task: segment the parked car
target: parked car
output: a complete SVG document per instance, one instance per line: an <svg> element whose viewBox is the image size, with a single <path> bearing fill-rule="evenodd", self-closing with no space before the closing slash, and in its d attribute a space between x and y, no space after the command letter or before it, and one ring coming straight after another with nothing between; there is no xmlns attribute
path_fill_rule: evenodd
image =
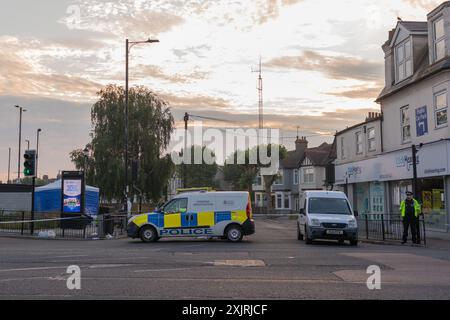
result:
<svg viewBox="0 0 450 320"><path fill-rule="evenodd" d="M358 215L357 211L353 211L351 206L346 196L343 192L333 191L305 191L300 197L300 212L297 222L297 234L298 240L303 240L309 245L314 239L330 239L337 240L341 243L347 240L353 245L357 245L358 241L358 231L357 222L355 217Z"/></svg>

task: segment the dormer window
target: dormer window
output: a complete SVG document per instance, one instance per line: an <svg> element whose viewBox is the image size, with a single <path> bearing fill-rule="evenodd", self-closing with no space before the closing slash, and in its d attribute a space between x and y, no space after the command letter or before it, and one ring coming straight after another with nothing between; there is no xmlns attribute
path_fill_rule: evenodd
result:
<svg viewBox="0 0 450 320"><path fill-rule="evenodd" d="M399 44L396 48L396 60L397 66L396 70L397 76L397 82L401 81L412 75L412 60L411 47L411 43L410 39L409 39Z"/></svg>
<svg viewBox="0 0 450 320"><path fill-rule="evenodd" d="M437 61L445 57L445 38L444 25L444 21L442 17L434 22L433 27L434 51L434 55L435 61Z"/></svg>

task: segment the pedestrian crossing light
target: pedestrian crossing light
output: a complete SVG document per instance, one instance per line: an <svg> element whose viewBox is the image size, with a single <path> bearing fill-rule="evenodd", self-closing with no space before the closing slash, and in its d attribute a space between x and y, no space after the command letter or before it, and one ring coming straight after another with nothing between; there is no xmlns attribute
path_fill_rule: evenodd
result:
<svg viewBox="0 0 450 320"><path fill-rule="evenodd" d="M23 172L25 176L34 176L35 174L36 155L36 151L34 150L26 150L24 156L24 172Z"/></svg>

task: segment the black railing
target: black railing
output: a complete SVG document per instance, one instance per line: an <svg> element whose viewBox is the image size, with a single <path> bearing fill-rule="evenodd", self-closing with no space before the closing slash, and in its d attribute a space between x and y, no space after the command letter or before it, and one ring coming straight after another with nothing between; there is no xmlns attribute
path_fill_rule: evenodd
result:
<svg viewBox="0 0 450 320"><path fill-rule="evenodd" d="M361 239L387 241L401 241L403 237L403 222L399 214L389 214L386 213L382 214L363 214L358 217L358 222L359 238ZM416 228L419 234L419 238L426 246L426 231L424 218L421 214L416 222ZM411 239L411 229L408 233L408 238Z"/></svg>
<svg viewBox="0 0 450 320"><path fill-rule="evenodd" d="M86 215L78 216L62 215L58 212L34 212L34 220L31 220L31 213L27 211L22 211L0 210L0 235L13 235L34 236L46 238L72 238L77 239L98 238L102 238L108 235L116 237L126 235L126 230L127 216L121 213L100 215L92 217Z"/></svg>

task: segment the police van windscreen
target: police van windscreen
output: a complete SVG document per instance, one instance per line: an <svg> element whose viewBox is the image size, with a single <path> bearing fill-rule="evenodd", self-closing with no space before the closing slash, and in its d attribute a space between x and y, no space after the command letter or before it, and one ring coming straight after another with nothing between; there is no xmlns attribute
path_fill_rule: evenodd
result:
<svg viewBox="0 0 450 320"><path fill-rule="evenodd" d="M311 197L308 201L308 214L341 214L350 215L352 214L346 199L338 198Z"/></svg>

